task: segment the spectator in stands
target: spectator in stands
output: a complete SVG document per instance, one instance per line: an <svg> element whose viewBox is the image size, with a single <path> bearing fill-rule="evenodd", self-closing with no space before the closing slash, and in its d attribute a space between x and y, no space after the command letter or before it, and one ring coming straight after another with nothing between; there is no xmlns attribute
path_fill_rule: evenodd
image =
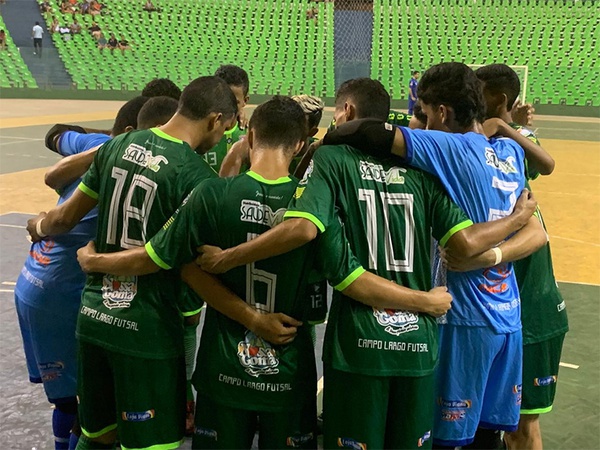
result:
<svg viewBox="0 0 600 450"><path fill-rule="evenodd" d="M54 16L52 18L52 22L49 28L49 31L51 34L59 32L59 29L60 27L58 19Z"/></svg>
<svg viewBox="0 0 600 450"><path fill-rule="evenodd" d="M47 13L52 11L52 8L49 2L47 1L42 1L39 6L40 8L40 12L43 14Z"/></svg>
<svg viewBox="0 0 600 450"><path fill-rule="evenodd" d="M181 90L174 82L167 78L155 78L146 84L146 85L141 93L141 96L148 97L152 97L165 96L170 97L178 101L182 92Z"/></svg>
<svg viewBox="0 0 600 450"><path fill-rule="evenodd" d="M79 11L82 15L85 14L89 12L90 5L89 0L84 0L80 3L79 7Z"/></svg>
<svg viewBox="0 0 600 450"><path fill-rule="evenodd" d="M43 30L39 23L39 22L36 21L34 26L32 29L32 35L34 47L34 55L38 54L41 59L42 51L42 40L44 31Z"/></svg>
<svg viewBox="0 0 600 450"><path fill-rule="evenodd" d="M0 30L0 50L5 50L6 48L6 34L4 30L2 30L4 29Z"/></svg>
<svg viewBox="0 0 600 450"><path fill-rule="evenodd" d="M73 19L73 23L70 26L70 31L72 35L79 34L81 33L82 29L81 25L78 23L77 19Z"/></svg>
<svg viewBox="0 0 600 450"><path fill-rule="evenodd" d="M89 13L92 15L102 14L102 8L105 6L95 0L92 0L91 5L90 3Z"/></svg>
<svg viewBox="0 0 600 450"><path fill-rule="evenodd" d="M89 30L94 38L97 40L99 39L101 33L101 29L96 22L92 22L92 24L89 28Z"/></svg>
<svg viewBox="0 0 600 450"><path fill-rule="evenodd" d="M118 41L113 33L112 32L106 46L111 52L111 53L117 48L119 44Z"/></svg>
<svg viewBox="0 0 600 450"><path fill-rule="evenodd" d="M71 6L67 0L63 0L63 1L60 8L61 13L65 14L69 13L73 14L73 10Z"/></svg>
<svg viewBox="0 0 600 450"><path fill-rule="evenodd" d="M160 9L155 6L152 2L151 0L147 0L144 6L143 5L143 10L150 12L160 12Z"/></svg>
<svg viewBox="0 0 600 450"><path fill-rule="evenodd" d="M131 48L128 41L127 41L123 35L121 35L118 43L118 47L121 51L123 55L125 52L125 50L131 50Z"/></svg>
<svg viewBox="0 0 600 450"><path fill-rule="evenodd" d="M102 32L100 32L97 40L98 48L101 51L105 48L107 47L107 41Z"/></svg>
<svg viewBox="0 0 600 450"><path fill-rule="evenodd" d="M412 72L412 76L409 83L409 89L408 110L408 114L412 116L413 112L414 106L417 100L417 92L418 80L420 75L419 71L416 70Z"/></svg>

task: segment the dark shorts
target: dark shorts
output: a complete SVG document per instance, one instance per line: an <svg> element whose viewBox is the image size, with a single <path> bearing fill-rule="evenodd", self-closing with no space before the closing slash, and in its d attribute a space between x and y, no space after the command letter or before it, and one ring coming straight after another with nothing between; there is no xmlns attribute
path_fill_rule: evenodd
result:
<svg viewBox="0 0 600 450"><path fill-rule="evenodd" d="M434 374L418 377L387 377L369 376L339 371L325 365L324 380L324 449L343 448L379 448L430 449L432 445L433 412L434 400Z"/></svg>
<svg viewBox="0 0 600 450"><path fill-rule="evenodd" d="M78 386L80 422L83 434L90 438L97 437L117 428L122 448L144 448L155 446L165 450L179 447L183 438L185 425L186 390L185 367L183 357L167 359L151 359L139 358L110 351L98 346L79 341L79 373Z"/></svg>
<svg viewBox="0 0 600 450"><path fill-rule="evenodd" d="M542 342L533 344L524 345L523 350L523 384L521 414L543 414L551 411L555 395L561 354L565 333Z"/></svg>
<svg viewBox="0 0 600 450"><path fill-rule="evenodd" d="M195 427L192 445L192 449L251 449L255 433L259 431L259 449L274 449L293 448L316 449L316 398L312 396L297 410L278 412L260 412L234 408L220 404L204 396L199 395L196 404Z"/></svg>

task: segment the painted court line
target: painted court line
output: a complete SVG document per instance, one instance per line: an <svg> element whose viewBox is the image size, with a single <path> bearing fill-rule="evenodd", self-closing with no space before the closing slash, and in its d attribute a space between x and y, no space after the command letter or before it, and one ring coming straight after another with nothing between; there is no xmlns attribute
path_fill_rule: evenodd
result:
<svg viewBox="0 0 600 450"><path fill-rule="evenodd" d="M559 366L567 368L575 369L575 370L579 369L580 366L578 365L567 363L561 362L560 361Z"/></svg>
<svg viewBox="0 0 600 450"><path fill-rule="evenodd" d="M556 239L564 240L572 242L579 243L587 245L595 246L596 247L600 247L600 244L575 239L558 236L554 235L550 235L551 238Z"/></svg>
<svg viewBox="0 0 600 450"><path fill-rule="evenodd" d="M0 289L0 293L14 293L14 289Z"/></svg>
<svg viewBox="0 0 600 450"><path fill-rule="evenodd" d="M16 282L5 281L1 283L3 285L16 286Z"/></svg>
<svg viewBox="0 0 600 450"><path fill-rule="evenodd" d="M557 280L559 283L572 284L589 286L600 287L600 284L594 283L589 283L577 281L571 281L561 280Z"/></svg>
<svg viewBox="0 0 600 450"><path fill-rule="evenodd" d="M23 226L8 224L0 224L0 227L16 228L21 229L27 229L25 228L27 227Z"/></svg>

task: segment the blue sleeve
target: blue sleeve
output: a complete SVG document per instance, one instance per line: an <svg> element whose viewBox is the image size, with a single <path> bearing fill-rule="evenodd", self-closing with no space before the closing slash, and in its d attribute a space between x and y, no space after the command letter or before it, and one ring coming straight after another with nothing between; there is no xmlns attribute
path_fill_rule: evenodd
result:
<svg viewBox="0 0 600 450"><path fill-rule="evenodd" d="M429 130L414 130L404 127L399 127L404 137L406 148L406 162L413 166L440 177L443 173L448 171L456 160L455 156L458 152L462 153L460 144L452 133Z"/></svg>
<svg viewBox="0 0 600 450"><path fill-rule="evenodd" d="M72 131L68 131L61 134L58 143L58 149L60 154L64 156L69 156L75 154L81 153L99 145L101 145L110 139L110 136L98 133L84 134Z"/></svg>

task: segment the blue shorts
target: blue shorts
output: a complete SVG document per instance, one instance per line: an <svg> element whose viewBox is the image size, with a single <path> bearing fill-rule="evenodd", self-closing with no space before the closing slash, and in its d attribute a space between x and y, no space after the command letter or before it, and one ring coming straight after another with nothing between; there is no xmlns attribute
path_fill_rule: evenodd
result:
<svg viewBox="0 0 600 450"><path fill-rule="evenodd" d="M43 383L44 389L49 402L54 403L59 403L72 400L76 396L77 388L77 350L75 332L78 310L74 308L54 313L26 305L15 293L15 304L24 345L24 349L30 381L34 383Z"/></svg>
<svg viewBox="0 0 600 450"><path fill-rule="evenodd" d="M436 375L436 395L434 423L434 444L456 447L470 444L473 440L478 427L507 431L515 431L518 425L521 400L522 378L522 334L520 330L509 334L496 334L488 328L444 325L440 327L440 342L439 363Z"/></svg>

